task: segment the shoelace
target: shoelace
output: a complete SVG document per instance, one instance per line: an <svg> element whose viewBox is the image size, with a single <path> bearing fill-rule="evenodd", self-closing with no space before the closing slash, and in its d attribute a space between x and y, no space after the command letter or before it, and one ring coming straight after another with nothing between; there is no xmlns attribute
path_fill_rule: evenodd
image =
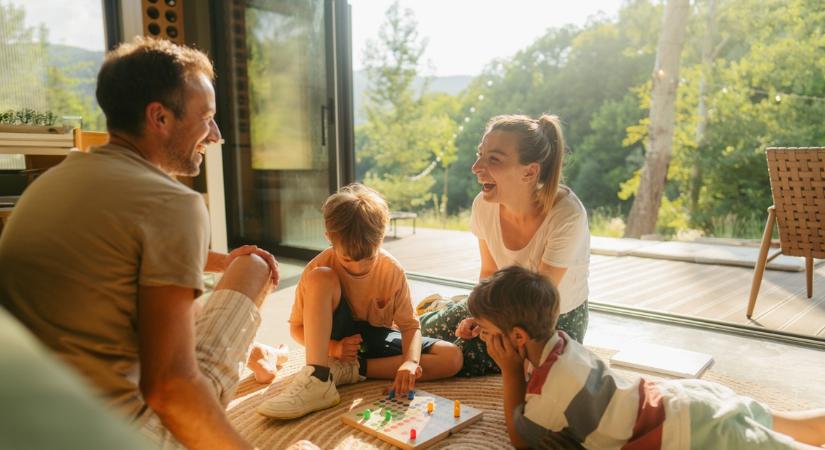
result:
<svg viewBox="0 0 825 450"><path fill-rule="evenodd" d="M282 395L286 396L287 395L292 395L304 389L307 384L311 381L309 377L302 380L297 378L291 383L289 387Z"/></svg>

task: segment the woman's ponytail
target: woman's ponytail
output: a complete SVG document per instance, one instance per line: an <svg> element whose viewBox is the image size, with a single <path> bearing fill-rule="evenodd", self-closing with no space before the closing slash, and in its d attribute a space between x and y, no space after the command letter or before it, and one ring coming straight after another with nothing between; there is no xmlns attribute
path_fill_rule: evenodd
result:
<svg viewBox="0 0 825 450"><path fill-rule="evenodd" d="M542 134L546 143L546 147L543 153L543 158L540 162L540 167L538 199L542 206L543 213L548 213L554 204L556 194L561 183L563 160L565 149L565 144L562 130L560 122L557 116L544 114L537 120L538 126L538 132Z"/></svg>

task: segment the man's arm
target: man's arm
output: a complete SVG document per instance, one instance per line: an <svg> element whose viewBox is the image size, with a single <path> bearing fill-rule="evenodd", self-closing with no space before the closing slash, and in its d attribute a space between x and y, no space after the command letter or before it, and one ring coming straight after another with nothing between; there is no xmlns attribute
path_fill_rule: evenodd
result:
<svg viewBox="0 0 825 450"><path fill-rule="evenodd" d="M204 271L207 272L219 273L224 271L227 265L227 261L228 254L219 252L215 252L210 250L208 253L206 264Z"/></svg>
<svg viewBox="0 0 825 450"><path fill-rule="evenodd" d="M170 430L177 440L189 449L247 449L252 448L231 426L219 401L209 381L200 371L195 354L195 325L193 315L194 289L174 286L151 287L139 286L138 313L138 327L141 371L140 378L140 388L146 402L159 417L166 428Z"/></svg>

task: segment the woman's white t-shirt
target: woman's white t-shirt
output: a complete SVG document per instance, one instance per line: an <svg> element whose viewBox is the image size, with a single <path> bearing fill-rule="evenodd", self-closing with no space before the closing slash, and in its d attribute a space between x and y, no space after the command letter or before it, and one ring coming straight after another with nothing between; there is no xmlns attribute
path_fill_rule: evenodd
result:
<svg viewBox="0 0 825 450"><path fill-rule="evenodd" d="M590 237L586 210L580 201L572 191L563 187L569 194L558 199L540 227L526 246L518 250L509 250L503 243L500 219L499 204L485 201L482 192L478 194L473 203L471 216L470 227L474 235L485 242L498 269L515 265L538 272L542 262L555 267L567 269L560 283L557 287L561 298L560 313L566 313L581 305L589 296L588 282L590 247Z"/></svg>

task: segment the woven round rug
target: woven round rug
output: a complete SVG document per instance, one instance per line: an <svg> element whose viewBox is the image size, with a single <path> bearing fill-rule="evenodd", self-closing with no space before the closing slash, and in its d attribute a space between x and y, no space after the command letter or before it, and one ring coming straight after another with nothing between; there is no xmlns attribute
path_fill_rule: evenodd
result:
<svg viewBox="0 0 825 450"><path fill-rule="evenodd" d="M268 386L257 384L251 375L242 380L236 393L236 397L228 406L227 414L236 429L255 446L262 449L283 449L301 440L308 440L323 449L392 449L390 444L342 423L340 416L349 410L382 398L390 382L386 380L367 381L338 388L342 403L334 407L294 420L278 420L266 418L254 411L260 403L285 389L297 371L304 366L303 348L291 351L289 360L280 370L275 382ZM430 447L437 449L494 449L511 448L502 411L503 402L501 376L454 378L437 381L416 383L417 388L451 399L458 399L464 404L483 410L484 414L482 420L465 428ZM738 381L714 372L712 367L701 379L725 384L740 394L751 397L779 410L788 410L808 408L814 406L798 400L790 400L779 391L759 384ZM590 347L598 356L607 361L615 351ZM642 374L648 379L664 379L669 378L650 374ZM620 373L638 375L638 371L613 369Z"/></svg>

